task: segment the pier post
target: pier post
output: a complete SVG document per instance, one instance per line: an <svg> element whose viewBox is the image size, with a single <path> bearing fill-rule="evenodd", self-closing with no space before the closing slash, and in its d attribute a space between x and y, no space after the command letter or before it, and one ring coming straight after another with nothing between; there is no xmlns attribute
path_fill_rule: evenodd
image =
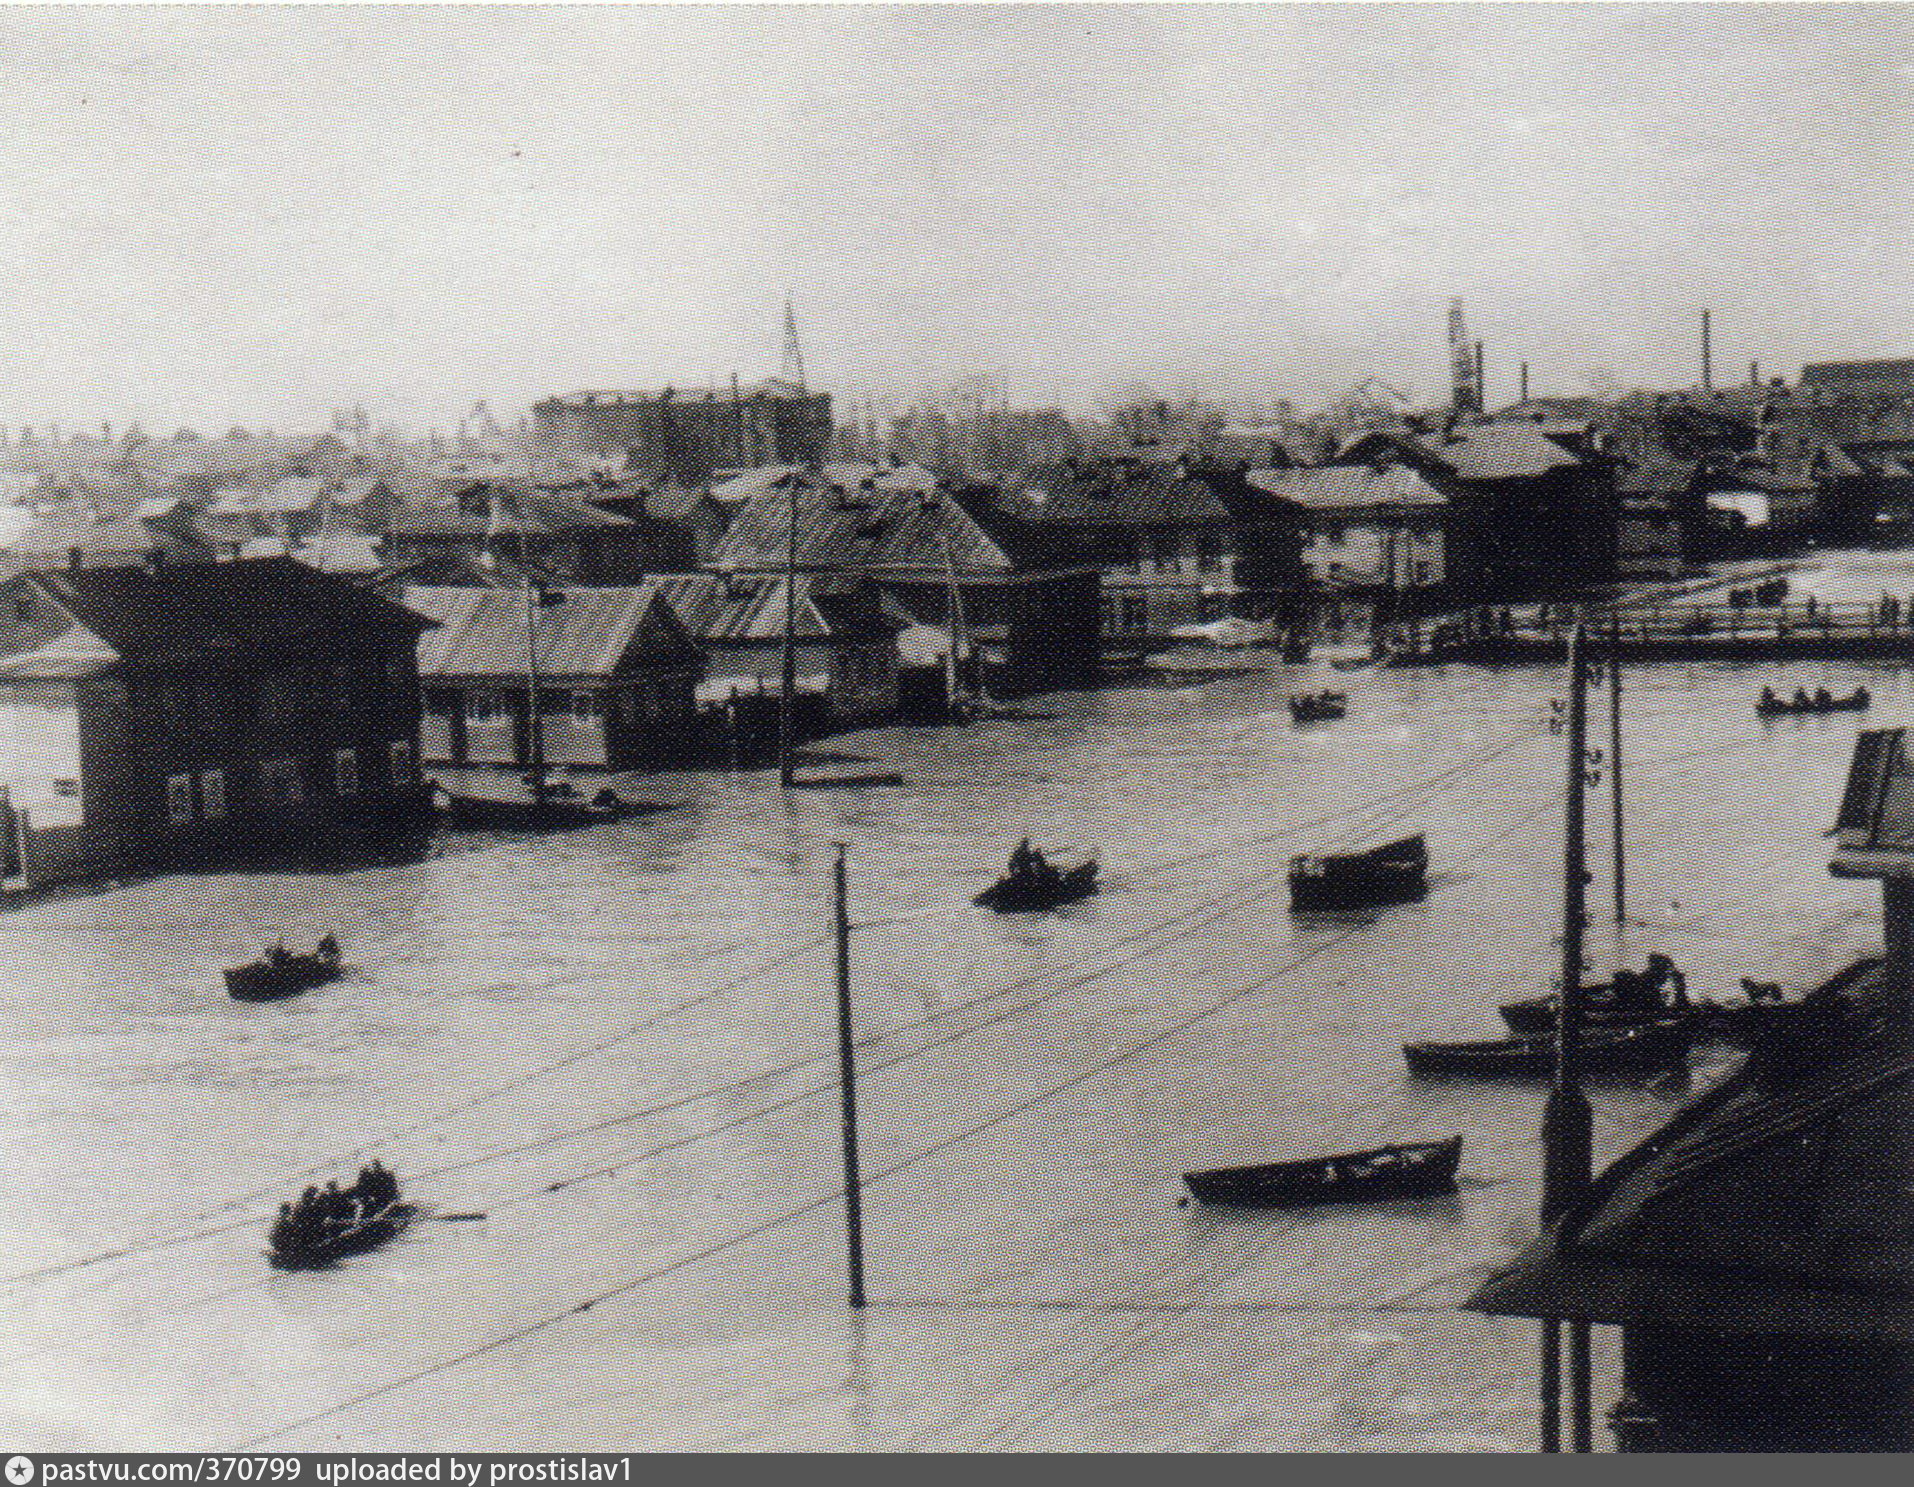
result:
<svg viewBox="0 0 1914 1487"><path fill-rule="evenodd" d="M1619 926L1626 922L1621 740L1621 684L1620 680L1621 644L1619 613L1611 612L1609 660L1610 743L1609 762L1612 808L1614 922Z"/></svg>
<svg viewBox="0 0 1914 1487"><path fill-rule="evenodd" d="M845 855L846 845L837 843L834 870L835 923L837 952L837 1002L842 1105L842 1130L850 1307L857 1309L865 1306L861 1203L848 954L849 938Z"/></svg>

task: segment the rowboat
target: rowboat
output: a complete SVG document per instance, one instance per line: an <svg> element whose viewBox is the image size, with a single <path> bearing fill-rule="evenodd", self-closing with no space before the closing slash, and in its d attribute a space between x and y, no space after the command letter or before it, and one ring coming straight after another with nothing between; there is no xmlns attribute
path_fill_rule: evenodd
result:
<svg viewBox="0 0 1914 1487"><path fill-rule="evenodd" d="M1291 695L1287 700L1294 722L1337 720L1345 717L1347 709L1347 695L1341 692L1325 691L1319 693Z"/></svg>
<svg viewBox="0 0 1914 1487"><path fill-rule="evenodd" d="M434 804L451 825L479 829L527 831L575 829L620 819L638 810L607 788L588 800L549 793L543 799L453 791L441 786L434 790Z"/></svg>
<svg viewBox="0 0 1914 1487"><path fill-rule="evenodd" d="M1418 1075L1489 1078L1547 1078L1556 1064L1556 1044L1554 1038L1532 1036L1470 1042L1405 1044L1403 1051L1410 1072ZM1581 1072L1592 1077L1651 1073L1684 1064L1691 1043L1689 1028L1660 1022L1640 1027L1589 1030L1580 1045Z"/></svg>
<svg viewBox="0 0 1914 1487"><path fill-rule="evenodd" d="M1673 1023L1699 1031L1720 1029L1739 1008L1710 1000L1696 1000L1683 1005L1666 1005L1652 1009L1618 1008L1608 999L1609 985L1601 984L1584 987L1583 1025L1592 1029L1614 1029ZM1500 1014L1512 1032L1519 1035L1547 1035L1553 1032L1559 1017L1560 997L1556 992L1501 1005Z"/></svg>
<svg viewBox="0 0 1914 1487"><path fill-rule="evenodd" d="M1843 711L1867 710L1872 699L1866 687L1860 687L1846 697L1832 697L1823 689L1811 697L1798 692L1794 699L1782 698L1766 688L1756 705L1757 713L1765 716L1786 715L1809 715Z"/></svg>
<svg viewBox="0 0 1914 1487"><path fill-rule="evenodd" d="M1085 897L1097 890L1097 862L1093 859L1069 870L1020 875L1007 874L991 887L978 894L973 901L976 905L1000 912L1012 912L1044 910Z"/></svg>
<svg viewBox="0 0 1914 1487"><path fill-rule="evenodd" d="M1271 1164L1188 1173L1183 1178L1191 1193L1202 1203L1247 1206L1283 1206L1327 1202L1415 1197L1452 1191L1463 1139L1459 1135L1440 1141L1390 1146L1369 1151Z"/></svg>
<svg viewBox="0 0 1914 1487"><path fill-rule="evenodd" d="M1293 910L1342 910L1420 899L1426 892L1427 849L1424 836L1416 835L1360 853L1300 855L1292 859L1288 876Z"/></svg>
<svg viewBox="0 0 1914 1487"><path fill-rule="evenodd" d="M337 978L341 971L340 953L336 940L326 935L312 954L292 954L277 946L260 960L223 971L229 994L235 1000L258 1002L289 997Z"/></svg>
<svg viewBox="0 0 1914 1487"><path fill-rule="evenodd" d="M324 1268L348 1256L369 1251L402 1233L419 1216L420 1210L409 1202L394 1200L355 1222L324 1225L315 1233L296 1243L277 1243L269 1251L269 1259L274 1268L289 1270Z"/></svg>

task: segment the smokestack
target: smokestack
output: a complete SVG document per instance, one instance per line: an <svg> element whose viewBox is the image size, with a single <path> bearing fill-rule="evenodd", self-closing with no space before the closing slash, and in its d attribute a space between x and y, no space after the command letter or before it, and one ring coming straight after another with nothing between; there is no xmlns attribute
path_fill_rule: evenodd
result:
<svg viewBox="0 0 1914 1487"><path fill-rule="evenodd" d="M1757 389L1760 385L1758 361L1751 360L1749 367L1749 386Z"/></svg>
<svg viewBox="0 0 1914 1487"><path fill-rule="evenodd" d="M1529 397L1529 370L1527 362L1521 362L1520 367L1519 385L1520 389L1520 401L1525 404Z"/></svg>
<svg viewBox="0 0 1914 1487"><path fill-rule="evenodd" d="M1477 401L1477 412L1487 412L1488 404L1485 373L1484 343L1478 339L1474 344L1475 386Z"/></svg>
<svg viewBox="0 0 1914 1487"><path fill-rule="evenodd" d="M1706 391L1712 390L1710 311L1704 308L1700 313L1701 323L1702 389Z"/></svg>

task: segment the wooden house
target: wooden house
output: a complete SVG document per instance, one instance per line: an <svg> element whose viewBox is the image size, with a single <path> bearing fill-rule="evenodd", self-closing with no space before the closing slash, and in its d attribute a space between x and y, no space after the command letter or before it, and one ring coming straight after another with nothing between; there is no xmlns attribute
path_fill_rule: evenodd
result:
<svg viewBox="0 0 1914 1487"><path fill-rule="evenodd" d="M29 571L0 585L0 696L14 734L39 740L32 754L13 753L0 765L11 808L26 815L25 876L33 882L259 853L301 852L341 834L384 832L419 811L417 639L430 622L365 590L284 557L215 563Z"/></svg>
<svg viewBox="0 0 1914 1487"><path fill-rule="evenodd" d="M422 744L425 759L437 763L526 767L532 761L530 700L535 689L542 756L547 766L644 771L684 761L695 744L695 689L703 663L700 651L654 580L638 585L601 587L408 587L404 603L437 624L418 640L418 666L424 693Z"/></svg>

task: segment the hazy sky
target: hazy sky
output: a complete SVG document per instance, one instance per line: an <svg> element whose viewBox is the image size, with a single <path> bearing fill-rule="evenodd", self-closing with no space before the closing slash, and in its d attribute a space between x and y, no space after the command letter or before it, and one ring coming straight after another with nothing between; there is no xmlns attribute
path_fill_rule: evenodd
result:
<svg viewBox="0 0 1914 1487"><path fill-rule="evenodd" d="M778 370L783 295L794 295L811 382L849 399L989 372L1019 401L1085 406L1117 382L1318 402L1372 373L1427 399L1446 389L1445 304L1458 295L1487 350L1491 398L1509 399L1523 358L1536 392L1697 381L1699 308L1714 311L1717 379L1795 372L1805 359L1914 354L1914 12L1890 6L1311 5L1258 7L0 9L0 138L4 138L0 422L307 426L356 401L386 420L447 423L481 397L509 417L550 391L756 379Z"/></svg>

